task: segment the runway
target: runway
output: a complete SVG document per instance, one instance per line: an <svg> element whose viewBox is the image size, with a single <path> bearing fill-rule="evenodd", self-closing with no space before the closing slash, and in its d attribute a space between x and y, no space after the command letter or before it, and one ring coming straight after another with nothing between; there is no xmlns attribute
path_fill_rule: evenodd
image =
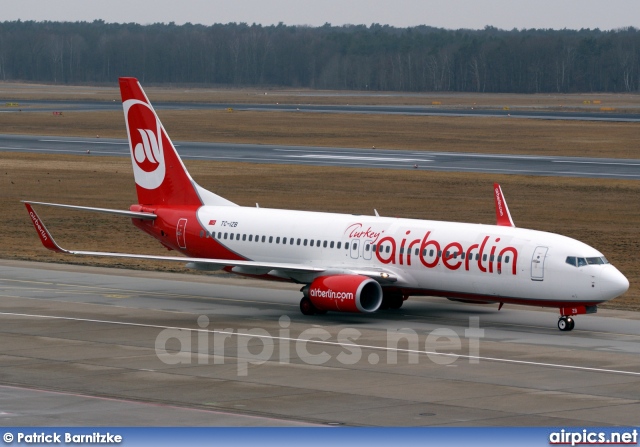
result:
<svg viewBox="0 0 640 447"><path fill-rule="evenodd" d="M396 169L507 174L624 179L640 180L640 159L629 159L545 156L529 156L502 154L484 154L370 149L336 148L305 146L288 146L245 144L185 142L176 141L175 145L182 158L189 159L257 163L291 164ZM90 151L91 156L118 156L129 157L128 141L121 139L5 135L0 135L0 151L6 151L57 154L85 154Z"/></svg>
<svg viewBox="0 0 640 447"><path fill-rule="evenodd" d="M507 110L487 108L455 107L448 108L428 106L385 105L381 106L371 105L323 105L301 104L267 104L221 103L167 102L152 102L155 110L222 110L278 112L317 113L393 114L398 115L427 116L474 117L508 117L532 119L593 121L636 122L640 121L640 114L632 113L566 110L562 111L539 109L541 110L521 109ZM82 111L86 112L101 111L122 111L121 102L115 101L67 101L21 100L18 107L0 110L6 113L25 112Z"/></svg>
<svg viewBox="0 0 640 447"><path fill-rule="evenodd" d="M298 312L299 287L230 277L161 273L0 260L0 382L0 415L3 425L255 425L514 426L576 426L635 425L640 407L640 315L612 310L576 317L576 330L565 334L556 329L556 311L507 306L500 311L494 306L467 305L440 299L411 299L400 310L379 312L370 316L332 313L307 318Z"/></svg>

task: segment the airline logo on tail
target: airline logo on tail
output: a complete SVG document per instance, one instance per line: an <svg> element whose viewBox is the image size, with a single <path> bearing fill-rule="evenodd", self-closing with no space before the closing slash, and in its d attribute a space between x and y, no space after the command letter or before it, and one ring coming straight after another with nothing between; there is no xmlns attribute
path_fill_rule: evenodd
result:
<svg viewBox="0 0 640 447"><path fill-rule="evenodd" d="M123 106L125 114L130 145L135 180L137 185L146 189L155 189L161 185L165 176L165 162L163 148L162 127L154 112L148 104L138 100L133 99L124 101Z"/></svg>

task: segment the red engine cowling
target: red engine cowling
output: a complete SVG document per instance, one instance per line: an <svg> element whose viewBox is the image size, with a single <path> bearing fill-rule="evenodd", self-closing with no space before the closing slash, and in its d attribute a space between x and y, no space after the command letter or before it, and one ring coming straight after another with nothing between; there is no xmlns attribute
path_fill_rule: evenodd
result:
<svg viewBox="0 0 640 447"><path fill-rule="evenodd" d="M308 287L305 293L318 310L327 311L350 312L370 313L377 311L381 304L383 295L382 289L378 282L368 277L357 275L336 275L332 276L324 276L316 278Z"/></svg>

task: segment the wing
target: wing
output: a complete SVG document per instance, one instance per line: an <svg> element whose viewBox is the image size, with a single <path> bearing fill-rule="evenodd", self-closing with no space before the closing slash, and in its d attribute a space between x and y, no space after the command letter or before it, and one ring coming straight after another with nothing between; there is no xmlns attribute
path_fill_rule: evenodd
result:
<svg viewBox="0 0 640 447"><path fill-rule="evenodd" d="M203 270L210 270L229 269L234 273L257 276L266 275L273 276L301 283L309 283L316 277L320 276L338 274L350 274L367 276L383 284L396 282L397 278L393 272L376 268L363 268L316 266L302 264L220 259L168 256L122 253L67 250L57 244L31 205L38 202L24 202L29 215L42 243L46 248L55 252L74 255L93 256L117 258L145 259L150 260L185 263L188 267ZM94 208L66 206L72 208L96 210Z"/></svg>
<svg viewBox="0 0 640 447"><path fill-rule="evenodd" d="M496 214L497 226L506 226L515 227L515 225L510 214L507 204L506 200L504 197L501 187L498 183L494 183L494 197Z"/></svg>

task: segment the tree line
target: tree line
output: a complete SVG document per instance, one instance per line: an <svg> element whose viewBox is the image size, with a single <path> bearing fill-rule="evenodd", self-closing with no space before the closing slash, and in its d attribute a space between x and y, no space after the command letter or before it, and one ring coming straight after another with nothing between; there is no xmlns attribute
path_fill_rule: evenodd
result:
<svg viewBox="0 0 640 447"><path fill-rule="evenodd" d="M480 30L449 30L425 26L398 28L379 24L335 26L328 24L319 27L275 25L267 26L230 23L207 26L188 24L116 24L102 22L56 22L0 21L0 79L67 84L90 83L113 83L118 76L134 76L146 83L167 83L201 85L304 87L322 89L428 92L446 91L510 93L637 92L640 88L640 32L634 28L611 30L502 30L490 27Z"/></svg>

